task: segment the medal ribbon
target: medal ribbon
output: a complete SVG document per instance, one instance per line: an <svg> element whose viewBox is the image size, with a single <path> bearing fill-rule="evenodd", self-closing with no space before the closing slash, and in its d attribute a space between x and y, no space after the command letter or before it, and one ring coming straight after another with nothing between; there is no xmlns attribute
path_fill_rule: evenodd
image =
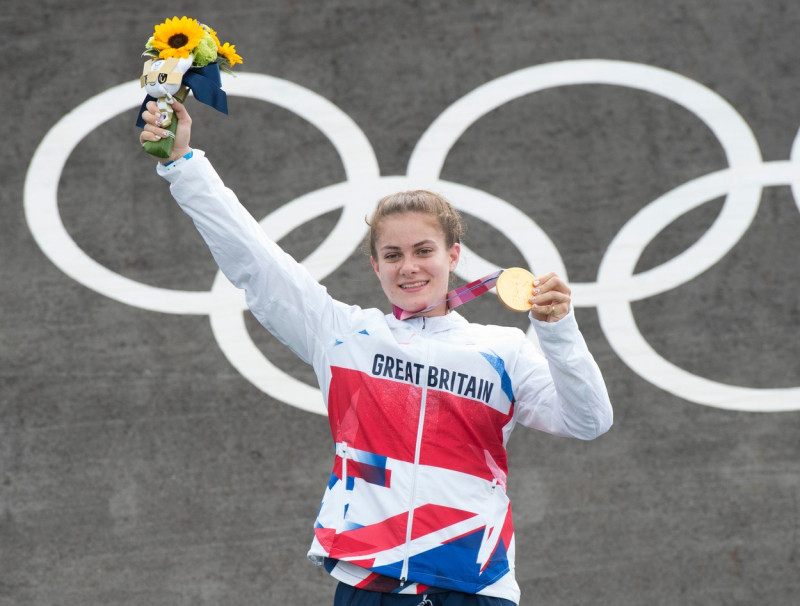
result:
<svg viewBox="0 0 800 606"><path fill-rule="evenodd" d="M445 299L437 302L427 308L414 312L409 312L393 304L393 313L396 318L400 320L405 320L426 312L435 308L443 303L447 303L447 309L451 310L484 294L493 288L503 270L501 270L485 276L477 280L462 286L448 292Z"/></svg>

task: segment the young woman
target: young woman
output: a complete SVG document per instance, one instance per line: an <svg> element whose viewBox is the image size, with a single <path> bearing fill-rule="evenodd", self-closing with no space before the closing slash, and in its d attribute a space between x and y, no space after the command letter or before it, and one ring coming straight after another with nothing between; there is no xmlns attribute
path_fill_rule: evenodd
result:
<svg viewBox="0 0 800 606"><path fill-rule="evenodd" d="M568 286L552 272L531 283L531 320L541 344L540 353L519 329L472 324L445 304L449 277L460 257L461 222L449 202L427 191L401 192L382 199L370 220L371 264L395 313L390 314L337 302L307 272L272 241L220 180L201 150L189 148L191 120L183 105L174 104L179 124L172 156L157 167L179 205L192 219L220 267L233 284L246 291L247 302L257 320L315 370L327 408L335 450L332 472L316 522L309 557L338 579L335 606L432 605L511 606L520 600L514 573L515 542L510 503L506 495L508 436L516 423L561 436L592 439L609 430L613 417L604 382L575 322ZM157 108L152 102L145 112L141 143L166 136L157 121ZM420 312L401 321L401 312Z"/></svg>

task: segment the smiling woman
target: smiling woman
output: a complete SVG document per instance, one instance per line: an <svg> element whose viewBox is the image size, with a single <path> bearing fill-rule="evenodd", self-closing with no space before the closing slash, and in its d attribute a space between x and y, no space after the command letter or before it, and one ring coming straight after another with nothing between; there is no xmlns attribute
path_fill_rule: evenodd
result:
<svg viewBox="0 0 800 606"><path fill-rule="evenodd" d="M554 273L545 274L529 285L533 306L528 316L541 344L541 353L520 329L470 323L448 305L448 282L460 259L462 228L458 214L447 200L429 191L404 191L383 198L370 219L371 264L395 313L389 314L335 301L304 267L278 248L221 180L201 150L190 148L191 120L184 106L176 101L176 151L157 168L179 205L192 219L228 280L246 293L248 306L260 323L314 369L327 409L335 453L331 474L314 527L314 535L308 557L340 581L335 604L398 604L408 594L423 594L422 602L459 604L466 595L473 606L507 606L518 603L520 591L514 576L514 528L506 490L508 471L507 439L516 423L560 436L591 440L611 428L613 414L602 376L584 341L571 310L570 288ZM149 103L142 117L146 124L139 141L150 141L160 133L156 103Z"/></svg>
<svg viewBox="0 0 800 606"><path fill-rule="evenodd" d="M394 193L381 199L368 223L370 227L369 242L372 266L388 299L395 308L407 313L428 316L442 315L447 312L446 296L450 274L455 270L460 254L460 244L463 228L459 214L444 197L424 189Z"/></svg>
<svg viewBox="0 0 800 606"><path fill-rule="evenodd" d="M402 213L397 212L371 221L370 241L375 243L376 253L371 256L371 264L389 301L395 306L406 312L428 316L444 315L447 311L446 296L451 272L455 270L460 254L460 244L445 233L441 227L442 222L436 215L413 211ZM380 204L375 214L380 216L381 210Z"/></svg>

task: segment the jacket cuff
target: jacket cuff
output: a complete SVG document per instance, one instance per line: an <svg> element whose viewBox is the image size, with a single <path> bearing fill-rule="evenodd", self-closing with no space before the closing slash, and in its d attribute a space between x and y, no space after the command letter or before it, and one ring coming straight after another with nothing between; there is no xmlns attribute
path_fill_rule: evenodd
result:
<svg viewBox="0 0 800 606"><path fill-rule="evenodd" d="M204 157L205 155L203 151L199 149L193 149L189 152L180 158L165 164L159 163L157 165L157 174L162 177L169 179L169 174L170 175L180 172L186 164L191 162L194 159L198 159Z"/></svg>

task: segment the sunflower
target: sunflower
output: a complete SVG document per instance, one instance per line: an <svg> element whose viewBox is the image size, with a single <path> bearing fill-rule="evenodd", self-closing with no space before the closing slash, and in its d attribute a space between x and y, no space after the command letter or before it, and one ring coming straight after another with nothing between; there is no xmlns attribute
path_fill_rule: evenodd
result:
<svg viewBox="0 0 800 606"><path fill-rule="evenodd" d="M166 19L164 23L156 25L152 41L153 47L159 51L159 58L166 59L171 57L188 58L200 41L207 33L198 22L185 16L179 19L175 15L174 19Z"/></svg>
<svg viewBox="0 0 800 606"><path fill-rule="evenodd" d="M218 54L224 58L228 62L231 67L238 63L243 63L243 58L236 53L235 45L225 42L218 50Z"/></svg>

